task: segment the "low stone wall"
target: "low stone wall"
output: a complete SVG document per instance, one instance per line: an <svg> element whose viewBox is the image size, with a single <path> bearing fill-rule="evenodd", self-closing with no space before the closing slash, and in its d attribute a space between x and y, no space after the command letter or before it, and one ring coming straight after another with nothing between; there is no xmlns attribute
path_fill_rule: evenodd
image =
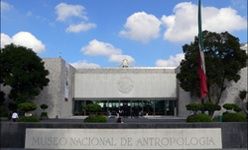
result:
<svg viewBox="0 0 248 150"><path fill-rule="evenodd" d="M103 124L95 123L87 124L89 123L57 123L53 122L49 123L23 123L5 122L1 122L1 140L0 138L1 143L0 148L24 148L25 140L25 132L26 128L73 128L77 129L84 128L128 128L132 129L137 128L162 128L160 129L167 128L169 129L172 128L221 128L222 132L222 142L223 148L247 148L247 133L248 123L191 123L131 123L127 124L107 123Z"/></svg>

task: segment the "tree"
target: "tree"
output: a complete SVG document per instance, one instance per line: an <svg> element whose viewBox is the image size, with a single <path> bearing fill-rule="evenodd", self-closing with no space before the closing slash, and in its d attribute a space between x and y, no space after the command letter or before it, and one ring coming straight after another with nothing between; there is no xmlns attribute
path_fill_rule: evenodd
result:
<svg viewBox="0 0 248 150"><path fill-rule="evenodd" d="M4 105L3 104L5 100L5 93L2 91L0 91L0 105Z"/></svg>
<svg viewBox="0 0 248 150"><path fill-rule="evenodd" d="M93 113L95 115L101 111L101 106L99 104L93 103L91 104L87 104L85 108L83 105L83 109L84 109L92 115Z"/></svg>
<svg viewBox="0 0 248 150"><path fill-rule="evenodd" d="M37 109L37 105L32 102L25 102L18 104L18 109L26 113L31 111L35 111L33 110Z"/></svg>
<svg viewBox="0 0 248 150"><path fill-rule="evenodd" d="M247 114L248 117L248 100L246 99L247 95L248 92L246 90L242 90L241 92L240 90L239 97L241 101L243 111Z"/></svg>
<svg viewBox="0 0 248 150"><path fill-rule="evenodd" d="M47 111L46 113L45 111L48 107L48 105L46 104L41 104L40 107L43 111L42 112L40 116L40 119L47 119L48 117Z"/></svg>
<svg viewBox="0 0 248 150"><path fill-rule="evenodd" d="M219 34L214 32L204 31L203 34L203 40L205 59L208 89L208 98L209 102L214 102L212 103L218 104L221 97L222 93L226 88L226 81L233 81L237 82L240 78L239 71L246 66L247 55L244 50L241 50L240 47L239 39L233 36L227 32L224 32ZM185 54L185 59L181 61L180 66L180 73L177 74L177 78L180 82L180 86L186 91L190 92L192 96L198 96L198 98L200 94L199 83L199 79L197 73L197 68L198 66L197 61L199 54L198 39L196 36L194 42L187 44L183 45L183 51Z"/></svg>
<svg viewBox="0 0 248 150"><path fill-rule="evenodd" d="M35 52L28 48L11 44L12 45L8 45L1 49L0 54L0 66L1 70L0 79L0 84L7 85L11 87L10 93L9 93L8 97L18 103L24 102L30 100L31 100L40 93L44 86L48 85L49 81L48 77L46 76L50 73L44 68L44 63L41 58L38 57Z"/></svg>

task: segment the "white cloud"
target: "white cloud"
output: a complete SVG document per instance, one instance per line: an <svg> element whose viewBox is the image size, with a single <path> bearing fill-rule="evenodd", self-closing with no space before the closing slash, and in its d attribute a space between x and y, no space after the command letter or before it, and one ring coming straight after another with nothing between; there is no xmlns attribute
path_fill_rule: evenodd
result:
<svg viewBox="0 0 248 150"><path fill-rule="evenodd" d="M184 60L184 53L180 53L178 54L174 55L176 56L171 56L167 59L160 59L156 61L156 66L161 67L175 67L179 66L180 63L183 58Z"/></svg>
<svg viewBox="0 0 248 150"><path fill-rule="evenodd" d="M125 59L127 59L130 65L131 64L134 62L134 58L128 55L116 54L118 55L112 55L109 57L109 61L119 63L119 64Z"/></svg>
<svg viewBox="0 0 248 150"><path fill-rule="evenodd" d="M11 38L7 35L3 33L1 33L1 47L2 47L8 44L12 43L16 45L25 46L25 47L33 49L33 51L38 53L43 51L44 49L45 51L45 45L33 35L31 33L27 32L24 32L22 31L17 33Z"/></svg>
<svg viewBox="0 0 248 150"><path fill-rule="evenodd" d="M85 19L87 19L87 18L85 14L85 8L81 5L74 5L63 3L58 4L55 8L55 9L57 16L57 20L60 21L64 21L68 19L69 18L73 17L77 17Z"/></svg>
<svg viewBox="0 0 248 150"><path fill-rule="evenodd" d="M11 36L10 38L7 34L1 33L1 48L4 48L4 46L12 43L12 41Z"/></svg>
<svg viewBox="0 0 248 150"><path fill-rule="evenodd" d="M100 68L100 65L93 63L89 63L85 60L81 61L78 61L70 64L74 67L77 68Z"/></svg>
<svg viewBox="0 0 248 150"><path fill-rule="evenodd" d="M184 2L176 5L173 11L175 13L172 15L166 16L162 16L161 20L166 28L166 30L164 34L164 39L167 40L174 42L181 41L186 41L193 40L194 36L197 35L198 30L197 25L197 5L193 4L190 2ZM220 9L213 7L203 7L202 10L202 25L203 30L205 30L217 32L229 31L230 32L247 28L247 20L237 14L237 11L231 8L220 8Z"/></svg>
<svg viewBox="0 0 248 150"><path fill-rule="evenodd" d="M84 47L82 47L81 52L82 52L86 55L95 56L103 56L107 57L110 62L113 62L120 63L125 59L127 59L128 60L130 64L134 62L135 61L133 57L128 55L122 54L122 50L113 46L112 44L96 40L95 38L94 40L90 41L88 45Z"/></svg>
<svg viewBox="0 0 248 150"><path fill-rule="evenodd" d="M147 14L146 12L136 12L127 18L127 20L124 26L125 29L120 32L120 35L133 40L139 41L144 43L156 38L159 36L160 28L161 21L155 16L151 14Z"/></svg>
<svg viewBox="0 0 248 150"><path fill-rule="evenodd" d="M78 24L73 24L68 27L67 26L66 32L74 32L75 33L87 31L96 27L96 24L92 23L86 23L82 22Z"/></svg>
<svg viewBox="0 0 248 150"><path fill-rule="evenodd" d="M7 11L10 10L13 6L6 2L2 1L0 2L1 6L1 14L3 11Z"/></svg>
<svg viewBox="0 0 248 150"><path fill-rule="evenodd" d="M90 41L88 45L82 48L81 50L84 54L94 56L100 55L105 56L109 56L115 54L121 54L121 49L116 48L112 45L108 43L102 42L95 39L91 41Z"/></svg>

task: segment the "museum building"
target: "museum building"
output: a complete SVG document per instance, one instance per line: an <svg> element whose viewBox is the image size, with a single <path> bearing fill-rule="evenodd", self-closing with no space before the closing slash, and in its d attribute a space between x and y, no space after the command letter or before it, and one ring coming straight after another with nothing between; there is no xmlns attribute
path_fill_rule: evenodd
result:
<svg viewBox="0 0 248 150"><path fill-rule="evenodd" d="M53 118L57 117L61 118L75 116L88 115L89 113L82 108L88 104L93 103L98 103L102 109L102 113L109 115L115 115L121 111L123 116L157 115L164 115L177 116L179 112L178 107L178 90L176 76L176 69L172 69L157 67L130 67L126 64L122 64L120 67L112 68L92 68L76 69L61 58L48 58L44 60L46 69L49 70L49 76L50 81L48 86L44 88L40 95L36 99L40 104L44 103L48 104L50 108L48 112L49 116Z"/></svg>
<svg viewBox="0 0 248 150"><path fill-rule="evenodd" d="M192 100L197 98L192 98L189 93L180 88L176 75L179 70L179 68L174 69L161 67L130 67L124 63L120 67L106 68L89 68L77 69L67 63L61 58L45 58L43 60L45 64L45 68L50 72L48 77L50 80L49 85L44 88L40 95L35 98L37 104L48 104L48 114L50 118L76 118L90 114L82 108L88 104L93 103L98 103L102 109L102 113L109 115L116 115L120 110L123 116L138 116L142 115L151 116L178 116L182 117L187 116L190 112L186 110L185 105L189 104ZM225 91L220 102L222 104L228 102L234 102L237 98L240 90L247 90L247 67L241 70L241 78L237 83L233 82L229 83L228 87Z"/></svg>

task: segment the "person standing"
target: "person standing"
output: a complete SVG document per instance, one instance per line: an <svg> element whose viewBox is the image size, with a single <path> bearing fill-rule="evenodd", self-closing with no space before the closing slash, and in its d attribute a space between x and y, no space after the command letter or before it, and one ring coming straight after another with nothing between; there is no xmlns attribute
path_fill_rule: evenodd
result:
<svg viewBox="0 0 248 150"><path fill-rule="evenodd" d="M12 114L12 118L11 116L13 122L16 122L18 118L18 114L15 110Z"/></svg>

